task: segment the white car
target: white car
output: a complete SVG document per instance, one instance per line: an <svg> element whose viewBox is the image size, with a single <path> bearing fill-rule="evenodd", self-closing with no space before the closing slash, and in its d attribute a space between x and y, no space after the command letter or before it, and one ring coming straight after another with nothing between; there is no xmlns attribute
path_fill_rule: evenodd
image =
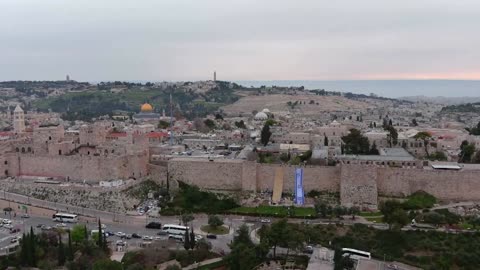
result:
<svg viewBox="0 0 480 270"><path fill-rule="evenodd" d="M264 219L266 218L260 220L262 221L259 222L264 223L269 223L272 221L269 219Z"/></svg>
<svg viewBox="0 0 480 270"><path fill-rule="evenodd" d="M3 219L2 223L5 224L10 224L13 222L11 220L7 219Z"/></svg>
<svg viewBox="0 0 480 270"><path fill-rule="evenodd" d="M13 229L13 226L10 224L5 224L3 227L7 229Z"/></svg>
<svg viewBox="0 0 480 270"><path fill-rule="evenodd" d="M102 230L107 228L108 227L104 224L101 224L101 228Z"/></svg>
<svg viewBox="0 0 480 270"><path fill-rule="evenodd" d="M65 228L68 226L64 223L58 223L60 224L56 224L55 227L58 228Z"/></svg>
<svg viewBox="0 0 480 270"><path fill-rule="evenodd" d="M199 241L200 240L204 238L200 235L195 235L195 241Z"/></svg>
<svg viewBox="0 0 480 270"><path fill-rule="evenodd" d="M125 233L121 232L117 232L115 235L119 237L124 237L127 235Z"/></svg>
<svg viewBox="0 0 480 270"><path fill-rule="evenodd" d="M145 241L152 241L153 239L153 237L151 236L144 236L141 238Z"/></svg>

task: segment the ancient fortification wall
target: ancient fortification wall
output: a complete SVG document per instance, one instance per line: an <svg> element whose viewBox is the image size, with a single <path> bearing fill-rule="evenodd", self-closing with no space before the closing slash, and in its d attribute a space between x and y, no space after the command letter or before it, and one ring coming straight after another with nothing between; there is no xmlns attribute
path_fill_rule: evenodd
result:
<svg viewBox="0 0 480 270"><path fill-rule="evenodd" d="M326 190L340 193L342 205L358 205L367 208L377 208L378 193L382 195L405 196L419 190L423 190L443 200L480 200L480 171L476 170L452 171L436 171L432 169L425 169L412 166L400 167L392 167L388 165L347 163L334 166L308 166L304 168L304 187L306 192L313 189L322 191ZM283 168L283 192L289 192L293 191L295 167L275 164L265 164L236 160L217 160L213 161L183 158L168 160L168 171L172 180L179 180L204 188L220 190L247 190L254 191L273 190L276 168Z"/></svg>
<svg viewBox="0 0 480 270"><path fill-rule="evenodd" d="M340 188L340 167L322 166L308 166L304 168L304 188L306 192L314 189L317 190L325 190L338 192ZM257 190L273 190L275 174L276 168L280 167L283 168L283 191L293 191L295 182L294 178L295 170L295 166L290 166L267 164L257 164Z"/></svg>
<svg viewBox="0 0 480 270"><path fill-rule="evenodd" d="M147 172L148 157L146 155L114 156L105 157L101 156L46 156L42 157L26 154L14 155L9 156L9 174L14 176L25 175L52 177L57 177L62 178L69 174L71 181L78 181L97 182L102 180L125 179L132 177L138 178L146 176Z"/></svg>
<svg viewBox="0 0 480 270"><path fill-rule="evenodd" d="M440 171L428 169L415 169L393 168L378 168L378 193L386 195L405 196L419 190L425 191L433 195L438 198L445 200L480 200L480 171L473 170L455 171Z"/></svg>
<svg viewBox="0 0 480 270"><path fill-rule="evenodd" d="M206 159L191 159L187 158L183 159L179 158L180 159L173 159L168 162L168 169L170 180L183 182L196 185L202 188L222 190L242 190L243 161L237 160L220 160L210 161Z"/></svg>
<svg viewBox="0 0 480 270"><path fill-rule="evenodd" d="M377 185L377 171L375 166L355 165L341 165L340 199L342 205L350 207L355 205L370 209L376 209L378 200Z"/></svg>

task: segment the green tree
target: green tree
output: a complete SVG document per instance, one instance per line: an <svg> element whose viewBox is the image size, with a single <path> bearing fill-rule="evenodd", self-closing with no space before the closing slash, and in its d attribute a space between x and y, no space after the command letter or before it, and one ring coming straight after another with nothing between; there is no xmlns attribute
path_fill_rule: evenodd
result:
<svg viewBox="0 0 480 270"><path fill-rule="evenodd" d="M123 267L121 263L116 261L113 261L109 259L103 259L96 261L93 265L93 270L123 270Z"/></svg>
<svg viewBox="0 0 480 270"><path fill-rule="evenodd" d="M390 147L391 147L398 144L398 133L396 129L391 125L388 125L385 129L389 132L388 136L388 140Z"/></svg>
<svg viewBox="0 0 480 270"><path fill-rule="evenodd" d="M372 146L369 152L370 155L379 155L379 149L378 151L375 141L372 145Z"/></svg>
<svg viewBox="0 0 480 270"><path fill-rule="evenodd" d="M343 256L341 249L336 249L334 253L334 270L353 270L354 268L354 261L348 256Z"/></svg>
<svg viewBox="0 0 480 270"><path fill-rule="evenodd" d="M354 129L350 129L350 133L347 135L342 137L343 142L345 143L344 148L344 150L346 154L369 154L370 150L370 147L369 142L367 137L366 137L361 134L360 130Z"/></svg>
<svg viewBox="0 0 480 270"><path fill-rule="evenodd" d="M68 247L66 256L69 261L72 261L73 259L73 248L72 243L71 232L72 231L68 230Z"/></svg>
<svg viewBox="0 0 480 270"><path fill-rule="evenodd" d="M161 129L165 129L169 127L170 125L170 123L166 121L162 120L160 120L158 124L158 128Z"/></svg>
<svg viewBox="0 0 480 270"><path fill-rule="evenodd" d="M237 121L234 123L237 128L245 129L247 128L243 120L238 121L237 123Z"/></svg>
<svg viewBox="0 0 480 270"><path fill-rule="evenodd" d="M216 228L223 225L224 223L222 219L219 216L215 215L210 215L208 218L208 224L210 227L215 229Z"/></svg>
<svg viewBox="0 0 480 270"><path fill-rule="evenodd" d="M183 222L184 226L187 226L187 224L195 219L193 215L188 213L184 213L186 214L182 214L181 218L182 220L182 224Z"/></svg>
<svg viewBox="0 0 480 270"><path fill-rule="evenodd" d="M243 225L237 230L237 234L230 245L231 250L230 254L225 257L225 261L226 261L229 269L234 270L249 270L254 268L263 258L259 258L256 247L251 240L249 235L248 226Z"/></svg>
<svg viewBox="0 0 480 270"><path fill-rule="evenodd" d="M269 119L265 121L265 125L273 126L277 124L277 122L273 119Z"/></svg>
<svg viewBox="0 0 480 270"><path fill-rule="evenodd" d="M468 142L467 140L463 141L460 147L461 150L459 158L459 161L463 163L470 163L472 160L472 156L475 152L475 145Z"/></svg>
<svg viewBox="0 0 480 270"><path fill-rule="evenodd" d="M104 247L103 240L103 231L101 226L101 222L99 218L98 223L98 243L97 241L98 247L102 248Z"/></svg>
<svg viewBox="0 0 480 270"><path fill-rule="evenodd" d="M423 142L424 148L427 158L429 157L428 146L431 139L431 137L430 133L426 132L419 132L413 137L418 140L422 140Z"/></svg>
<svg viewBox="0 0 480 270"><path fill-rule="evenodd" d="M59 233L58 238L58 243L59 241L58 250L58 264L59 266L63 266L65 263L66 259L65 248L62 241L62 237Z"/></svg>
<svg viewBox="0 0 480 270"><path fill-rule="evenodd" d="M204 122L205 125L211 130L215 128L215 126L216 126L214 121L210 119L206 119Z"/></svg>
<svg viewBox="0 0 480 270"><path fill-rule="evenodd" d="M88 240L84 237L89 234L85 231L86 230L86 226L85 225L77 224L72 229L70 235L71 233L71 238L73 242L77 244L85 240Z"/></svg>
<svg viewBox="0 0 480 270"><path fill-rule="evenodd" d="M191 248L190 241L189 232L187 229L184 234L184 246L185 250L189 250Z"/></svg>
<svg viewBox="0 0 480 270"><path fill-rule="evenodd" d="M407 212L403 209L403 205L399 202L394 200L389 200L382 202L380 205L380 210L383 215L383 220L388 224L390 228L401 228L407 224L408 224L409 220Z"/></svg>
<svg viewBox="0 0 480 270"><path fill-rule="evenodd" d="M272 134L272 132L270 130L270 126L266 124L265 124L262 129L261 132L261 143L265 146L267 145L269 141Z"/></svg>
<svg viewBox="0 0 480 270"><path fill-rule="evenodd" d="M193 227L191 227L190 236L190 249L194 250L193 249L195 248L196 244L195 234L193 230Z"/></svg>
<svg viewBox="0 0 480 270"><path fill-rule="evenodd" d="M288 224L286 218L281 220L273 223L270 227L266 234L261 240L267 243L266 245L273 248L273 256L276 257L276 250L279 245L284 244L285 244L287 235L288 235Z"/></svg>

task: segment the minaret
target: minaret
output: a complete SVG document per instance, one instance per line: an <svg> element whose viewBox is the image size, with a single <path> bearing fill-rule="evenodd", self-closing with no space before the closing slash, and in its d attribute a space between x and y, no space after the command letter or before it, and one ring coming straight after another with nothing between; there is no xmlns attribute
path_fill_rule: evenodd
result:
<svg viewBox="0 0 480 270"><path fill-rule="evenodd" d="M17 105L14 110L13 125L15 134L16 133L21 133L25 132L25 121L24 112L20 106L18 105Z"/></svg>
<svg viewBox="0 0 480 270"><path fill-rule="evenodd" d="M172 95L170 92L170 145L173 145L174 143L174 139L173 122L173 108Z"/></svg>
<svg viewBox="0 0 480 270"><path fill-rule="evenodd" d="M215 70L213 75L215 75L213 77L213 81L216 82L216 72Z"/></svg>

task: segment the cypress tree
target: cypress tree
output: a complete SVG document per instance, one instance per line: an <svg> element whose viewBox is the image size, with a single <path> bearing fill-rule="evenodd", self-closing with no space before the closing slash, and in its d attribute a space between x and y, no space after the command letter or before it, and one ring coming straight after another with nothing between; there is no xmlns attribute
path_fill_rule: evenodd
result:
<svg viewBox="0 0 480 270"><path fill-rule="evenodd" d="M59 232L58 236L59 240L58 251L58 264L59 266L63 266L65 264L66 258L65 253L65 249L62 240L61 234Z"/></svg>
<svg viewBox="0 0 480 270"><path fill-rule="evenodd" d="M21 244L20 242L21 246L20 257L21 265L26 266L28 261L28 238L27 240L28 234L27 236L24 232L22 235Z"/></svg>
<svg viewBox="0 0 480 270"><path fill-rule="evenodd" d="M102 244L103 242L103 250L106 251L108 250L108 246L106 234L102 233L103 239Z"/></svg>
<svg viewBox="0 0 480 270"><path fill-rule="evenodd" d="M103 248L104 247L103 242L103 233L102 231L100 219L98 221L98 241L97 243L100 248Z"/></svg>
<svg viewBox="0 0 480 270"><path fill-rule="evenodd" d="M84 240L88 240L88 230L85 224L84 226Z"/></svg>
<svg viewBox="0 0 480 270"><path fill-rule="evenodd" d="M186 251L187 249L187 252L190 248L191 247L190 242L189 232L190 231L186 230L184 236L184 247Z"/></svg>
<svg viewBox="0 0 480 270"><path fill-rule="evenodd" d="M196 243L194 231L193 232L193 227L191 228L190 237L190 249L192 249L192 251L195 247Z"/></svg>
<svg viewBox="0 0 480 270"><path fill-rule="evenodd" d="M70 261L74 260L73 259L73 250L71 236L71 232L72 231L68 230L68 242L67 259Z"/></svg>
<svg viewBox="0 0 480 270"><path fill-rule="evenodd" d="M36 249L36 238L33 229L33 227L31 227L29 241L30 241L29 246L29 251L30 265L34 267L36 267L36 255L35 257Z"/></svg>

